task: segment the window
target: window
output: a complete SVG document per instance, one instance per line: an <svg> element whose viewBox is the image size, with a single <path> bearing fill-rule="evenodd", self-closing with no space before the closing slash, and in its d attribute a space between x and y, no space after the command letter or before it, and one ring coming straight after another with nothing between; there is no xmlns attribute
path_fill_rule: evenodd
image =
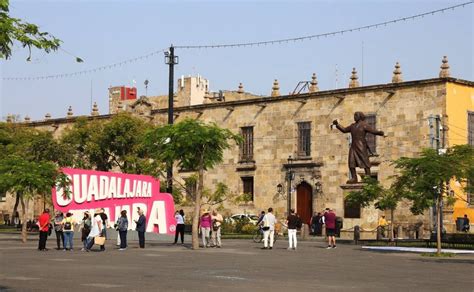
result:
<svg viewBox="0 0 474 292"><path fill-rule="evenodd" d="M246 194L250 195L250 197L248 201L252 202L253 201L254 193L254 177L241 177L243 185L243 193Z"/></svg>
<svg viewBox="0 0 474 292"><path fill-rule="evenodd" d="M185 183L186 195L186 199L195 201L194 200L196 196L197 188L197 181L195 177L189 177L184 179Z"/></svg>
<svg viewBox="0 0 474 292"><path fill-rule="evenodd" d="M297 122L298 128L298 153L297 151L298 156L303 157L307 157L311 156L311 123L309 122L299 122L298 124Z"/></svg>
<svg viewBox="0 0 474 292"><path fill-rule="evenodd" d="M376 136L370 133L367 133L366 137L369 150L369 155L377 153L376 152ZM370 127L376 129L376 115L372 114L366 116L366 121Z"/></svg>
<svg viewBox="0 0 474 292"><path fill-rule="evenodd" d="M470 188L472 188L472 181L470 180L467 181L468 188L467 195L467 199L468 205L474 205L474 194L471 190L470 192Z"/></svg>
<svg viewBox="0 0 474 292"><path fill-rule="evenodd" d="M241 130L242 136L244 141L241 145L240 160L243 161L252 161L253 159L253 127L242 127Z"/></svg>
<svg viewBox="0 0 474 292"><path fill-rule="evenodd" d="M356 206L350 205L345 201L344 202L344 218L360 218L361 210L360 206Z"/></svg>
<svg viewBox="0 0 474 292"><path fill-rule="evenodd" d="M468 144L472 146L474 146L474 112L468 112Z"/></svg>

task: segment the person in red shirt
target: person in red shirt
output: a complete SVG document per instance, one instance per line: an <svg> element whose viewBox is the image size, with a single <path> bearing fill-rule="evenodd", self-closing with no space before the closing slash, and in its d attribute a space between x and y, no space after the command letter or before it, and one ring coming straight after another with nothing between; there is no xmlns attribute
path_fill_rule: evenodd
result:
<svg viewBox="0 0 474 292"><path fill-rule="evenodd" d="M336 215L332 209L328 209L330 210L324 214L324 216L326 227L326 234L328 238L328 245L327 249L336 248L335 232L336 230Z"/></svg>
<svg viewBox="0 0 474 292"><path fill-rule="evenodd" d="M46 244L49 228L50 222L50 218L49 209L45 209L43 213L39 217L38 221L39 229L39 241L38 250L43 251L47 251Z"/></svg>

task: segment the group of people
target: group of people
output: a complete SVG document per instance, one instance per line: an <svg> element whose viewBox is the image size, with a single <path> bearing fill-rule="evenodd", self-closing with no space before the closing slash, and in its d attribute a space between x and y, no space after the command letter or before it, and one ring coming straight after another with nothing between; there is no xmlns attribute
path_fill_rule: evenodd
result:
<svg viewBox="0 0 474 292"><path fill-rule="evenodd" d="M200 218L198 228L202 238L203 248L213 247L222 248L221 233L221 229L223 221L223 216L215 210L212 211L212 216L210 210L204 210Z"/></svg>
<svg viewBox="0 0 474 292"><path fill-rule="evenodd" d="M105 251L105 241L107 237L107 228L110 226L108 217L103 208L97 208L92 216L89 211L84 212L82 220L77 222L70 211L65 214L58 210L52 220L49 209L45 209L38 219L39 233L39 239L38 250L43 251L47 251L46 245L47 237L51 234L53 229L55 231L57 248L58 250L73 251L73 241L76 228L81 232L82 251L90 251L95 244L99 246L99 251ZM127 244L128 219L126 210L122 210L120 216L114 226L118 232L117 245L120 246L119 250L126 250ZM135 221L139 239L139 248L145 248L145 239L146 219L142 211L139 207L137 211L139 216Z"/></svg>

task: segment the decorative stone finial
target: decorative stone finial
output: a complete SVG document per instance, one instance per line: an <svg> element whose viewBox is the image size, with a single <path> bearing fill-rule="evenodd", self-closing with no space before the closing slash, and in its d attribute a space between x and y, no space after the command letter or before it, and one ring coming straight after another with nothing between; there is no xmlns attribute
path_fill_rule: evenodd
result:
<svg viewBox="0 0 474 292"><path fill-rule="evenodd" d="M45 120L50 120L51 118L51 114L49 113L48 112L45 116Z"/></svg>
<svg viewBox="0 0 474 292"><path fill-rule="evenodd" d="M439 74L439 77L442 78L450 77L450 70L449 72L450 67L448 63L448 61L447 56L444 56L442 60L442 65L440 66L441 70Z"/></svg>
<svg viewBox="0 0 474 292"><path fill-rule="evenodd" d="M27 115L24 117L24 121L27 123L31 121L30 117Z"/></svg>
<svg viewBox="0 0 474 292"><path fill-rule="evenodd" d="M7 123L12 123L13 121L13 116L9 114L8 113L6 120Z"/></svg>
<svg viewBox="0 0 474 292"><path fill-rule="evenodd" d="M309 92L315 92L319 91L317 78L316 75L316 73L313 73L311 82L309 83L311 84L309 88Z"/></svg>
<svg viewBox="0 0 474 292"><path fill-rule="evenodd" d="M67 118L72 118L73 116L72 106L69 106L67 113Z"/></svg>
<svg viewBox="0 0 474 292"><path fill-rule="evenodd" d="M350 78L351 80L349 84L349 88L352 88L359 87L358 76L357 77L357 72L355 68L353 68L351 77Z"/></svg>
<svg viewBox="0 0 474 292"><path fill-rule="evenodd" d="M238 90L237 92L240 94L244 93L244 88L242 83L239 83Z"/></svg>
<svg viewBox="0 0 474 292"><path fill-rule="evenodd" d="M275 79L273 83L271 95L273 97L280 96L280 92L279 89L280 91L279 83L277 79Z"/></svg>
<svg viewBox="0 0 474 292"><path fill-rule="evenodd" d="M96 102L94 102L92 109L91 115L94 116L98 116L99 114L99 110Z"/></svg>
<svg viewBox="0 0 474 292"><path fill-rule="evenodd" d="M393 72L392 83L396 83L403 82L402 73L400 69L400 66L399 62L396 62L395 66L395 70Z"/></svg>

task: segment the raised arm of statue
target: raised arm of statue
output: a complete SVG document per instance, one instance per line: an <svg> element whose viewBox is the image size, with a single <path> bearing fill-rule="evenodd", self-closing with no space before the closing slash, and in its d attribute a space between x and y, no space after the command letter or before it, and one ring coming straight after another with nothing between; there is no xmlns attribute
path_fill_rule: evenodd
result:
<svg viewBox="0 0 474 292"><path fill-rule="evenodd" d="M372 134L380 136L384 136L384 132L382 131L377 130L374 128L368 125L367 125L365 129L366 129L366 131Z"/></svg>
<svg viewBox="0 0 474 292"><path fill-rule="evenodd" d="M334 120L333 123L333 125L335 125L337 129L344 133L349 133L350 131L350 126L348 127L344 127L339 124L337 120Z"/></svg>

